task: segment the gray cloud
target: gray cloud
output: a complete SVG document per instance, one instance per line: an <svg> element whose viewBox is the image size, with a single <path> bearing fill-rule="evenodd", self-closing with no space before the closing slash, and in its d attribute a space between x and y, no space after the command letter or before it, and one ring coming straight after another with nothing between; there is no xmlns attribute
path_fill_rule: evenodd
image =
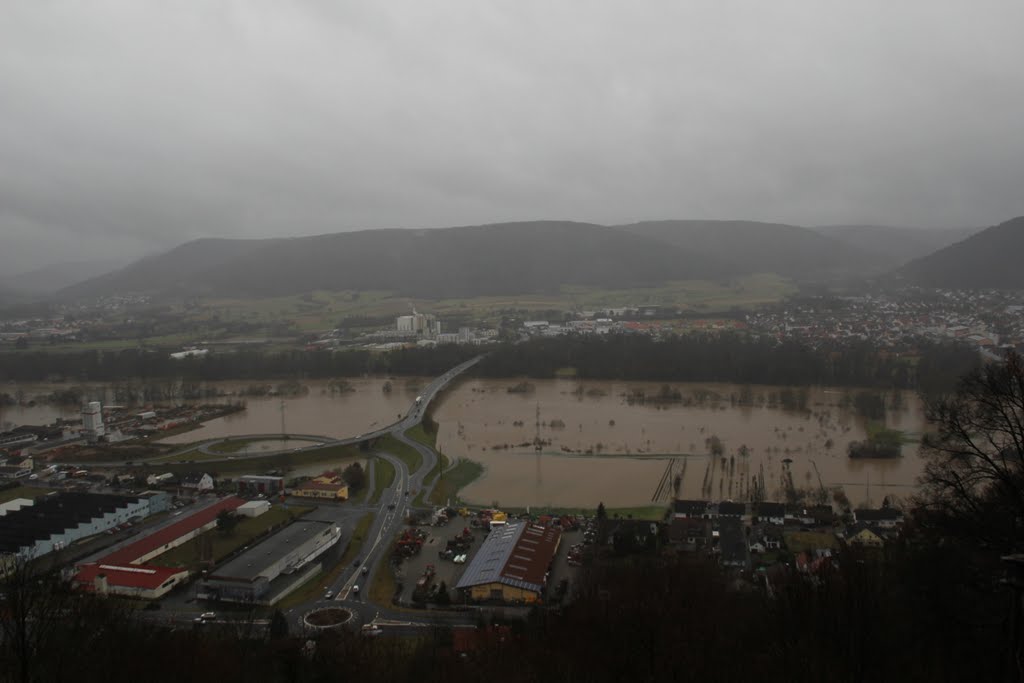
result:
<svg viewBox="0 0 1024 683"><path fill-rule="evenodd" d="M640 7L608 2L400 2L374 3L94 0L88 3L15 0L0 6L0 268L11 269L49 260L140 254L202 236L278 236L378 227L423 227L538 218L565 218L606 223L654 218L749 218L811 225L856 222L930 226L984 226L1024 213L1023 80L1023 5L1012 1L906 0L645 3Z"/></svg>

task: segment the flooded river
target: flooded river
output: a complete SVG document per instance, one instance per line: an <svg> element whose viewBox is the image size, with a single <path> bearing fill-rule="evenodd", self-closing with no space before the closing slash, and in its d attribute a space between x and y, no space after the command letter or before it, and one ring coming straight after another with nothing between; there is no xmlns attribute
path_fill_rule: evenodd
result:
<svg viewBox="0 0 1024 683"><path fill-rule="evenodd" d="M485 464L485 475L462 491L464 499L483 504L592 506L601 501L610 506L637 506L668 500L674 493L674 480L680 476L680 498L743 499L762 477L768 499L783 500L787 485L800 489L842 486L853 504L879 504L886 495L904 497L912 492L922 465L916 442L903 445L901 458L890 460L851 460L847 455L848 443L866 438L866 424L849 406L853 392L841 389L814 388L806 391L805 410L785 410L778 399L784 388L719 384L679 384L669 387L670 401L634 400L641 394L651 398L665 391L662 384L637 382L580 382L572 380L534 381L521 393L509 393L514 381L466 381L448 395L435 414L440 426L438 445L450 457L467 457ZM886 412L885 425L917 440L925 426L921 403L913 393L903 391ZM539 457L534 446L538 433L543 444Z"/></svg>
<svg viewBox="0 0 1024 683"><path fill-rule="evenodd" d="M448 393L437 409L440 449L452 458L468 457L485 465L485 475L462 491L463 498L476 503L510 505L594 506L599 500L610 506L640 506L669 500L678 476L680 498L744 499L761 480L769 499L783 500L786 488L815 489L841 486L853 504L879 504L886 495L904 497L911 493L922 466L916 441L925 427L920 400L910 392L890 396L884 423L915 440L902 446L903 457L891 460L852 460L846 456L848 443L866 438L867 423L849 406L855 390L820 388L807 389L799 401L805 409L792 409L793 388L720 384L674 384L561 380L535 381L510 394L515 380L467 380ZM226 396L204 402L246 400L247 409L166 439L167 443L184 443L217 437L282 431L282 410L287 433L342 437L355 436L391 422L409 407L426 380L391 379L392 391L384 392L384 378L351 379L348 392L332 392L328 381L305 381L306 394L285 398ZM3 407L0 420L9 424L39 424L79 414L74 406ZM239 392L253 383L228 382L209 385L221 392ZM538 434L543 445L538 457L534 443Z"/></svg>
<svg viewBox="0 0 1024 683"><path fill-rule="evenodd" d="M215 382L202 385L203 389L227 395L182 403L217 403L245 401L246 410L207 422L197 429L169 437L162 442L176 444L229 436L269 433L305 434L340 438L356 435L395 421L398 415L407 411L420 390L429 380L401 378L390 380L391 390L386 393L383 389L388 380L384 378L349 379L343 391L332 390L330 382L314 380L302 382L305 393L293 396L250 396L238 395L256 385L276 386L276 382ZM11 406L0 408L0 425L40 424L51 423L58 417L78 419L81 409L72 405L39 404L35 406ZM89 400L102 400L105 406L114 403L107 386L86 387ZM26 396L44 395L67 386L34 385L21 388ZM140 411L154 404L127 406Z"/></svg>

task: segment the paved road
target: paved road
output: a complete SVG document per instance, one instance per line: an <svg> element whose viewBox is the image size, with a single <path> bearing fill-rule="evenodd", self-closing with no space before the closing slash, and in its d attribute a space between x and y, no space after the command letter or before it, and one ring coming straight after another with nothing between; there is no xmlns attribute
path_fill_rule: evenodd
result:
<svg viewBox="0 0 1024 683"><path fill-rule="evenodd" d="M320 598L300 605L288 611L287 616L292 628L300 632L304 629L303 615L319 607L342 606L355 613L355 625L377 623L386 631L398 634L416 632L423 628L440 624L452 625L475 624L475 615L471 613L428 611L411 616L407 613L367 602L366 595L377 571L390 571L388 556L392 541L400 530L410 505L411 490L422 488L426 477L437 465L437 454L433 449L405 436L404 431L420 423L427 406L453 379L475 365L484 356L479 356L451 369L429 383L402 419L377 431L347 439L333 440L320 437L305 437L324 440L324 444L290 451L294 453L330 445L352 444L389 434L418 451L424 459L416 472L410 472L403 461L391 454L378 452L377 457L387 460L395 469L395 477L391 485L383 492L378 507L355 505L346 507L342 513L354 527L355 513L375 512L375 517L361 548L359 562L345 569L339 578L326 587L335 595L331 600ZM146 618L184 626L192 623L197 609L181 611L182 605L169 604L170 609L160 612L140 613ZM232 460L266 456L262 453L249 456L236 455ZM203 460L208 464L229 458ZM328 556L340 557L340 550ZM235 439L252 437L231 437Z"/></svg>

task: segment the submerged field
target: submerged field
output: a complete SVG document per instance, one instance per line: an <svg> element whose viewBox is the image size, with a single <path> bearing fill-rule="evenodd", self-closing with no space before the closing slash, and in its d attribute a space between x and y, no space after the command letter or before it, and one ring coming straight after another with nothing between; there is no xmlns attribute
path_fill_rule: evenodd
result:
<svg viewBox="0 0 1024 683"><path fill-rule="evenodd" d="M903 434L902 457L886 460L858 460L847 457L848 445L878 432L878 425L855 414L850 390L819 388L804 391L805 408L784 408L779 394L800 389L716 384L677 384L669 387L670 400L659 400L666 385L638 382L602 382L565 379L530 382L527 391L509 392L515 381L471 380L453 389L436 412L439 448L451 458L467 458L483 464L484 474L461 491L461 498L477 503L558 507L593 506L599 501L618 508L666 501L674 495L686 498L748 499L759 486L768 498L782 501L790 490L822 491L842 487L852 502L880 502L887 495L902 497L912 493L922 465L917 442L925 426L920 400L908 392L889 398L896 406L885 411L884 426Z"/></svg>

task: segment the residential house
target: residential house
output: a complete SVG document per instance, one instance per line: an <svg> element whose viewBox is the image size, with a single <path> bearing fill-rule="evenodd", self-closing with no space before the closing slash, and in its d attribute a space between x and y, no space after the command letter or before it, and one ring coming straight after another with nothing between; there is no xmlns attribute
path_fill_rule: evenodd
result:
<svg viewBox="0 0 1024 683"><path fill-rule="evenodd" d="M617 554L622 555L643 552L653 552L657 550L662 534L661 525L656 522L626 519L612 521L609 536L609 543Z"/></svg>
<svg viewBox="0 0 1024 683"><path fill-rule="evenodd" d="M889 507L884 507L879 509L859 509L854 511L854 518L856 522L884 528L892 529L903 523L903 515L901 510Z"/></svg>
<svg viewBox="0 0 1024 683"><path fill-rule="evenodd" d="M712 523L709 519L693 518L681 518L677 517L672 520L669 527L669 539L670 543L677 545L684 551L693 552L709 549L712 545Z"/></svg>
<svg viewBox="0 0 1024 683"><path fill-rule="evenodd" d="M767 523L763 523L751 529L749 548L751 552L762 553L780 550L783 544L782 532L774 525Z"/></svg>
<svg viewBox="0 0 1024 683"><path fill-rule="evenodd" d="M746 514L746 503L737 503L729 501L718 503L718 508L717 513L719 517L726 517L740 519Z"/></svg>
<svg viewBox="0 0 1024 683"><path fill-rule="evenodd" d="M673 517L682 519L689 518L707 519L710 518L710 504L708 501L696 500L675 500L673 506Z"/></svg>
<svg viewBox="0 0 1024 683"><path fill-rule="evenodd" d="M813 521L814 526L821 527L831 527L835 524L836 516L830 505L817 505L806 509Z"/></svg>
<svg viewBox="0 0 1024 683"><path fill-rule="evenodd" d="M848 544L868 548L880 548L884 546L884 539L881 533L866 525L861 524L851 527L847 540Z"/></svg>
<svg viewBox="0 0 1024 683"><path fill-rule="evenodd" d="M771 502L762 502L754 504L754 514L760 522L782 526L785 522L786 513L784 504Z"/></svg>
<svg viewBox="0 0 1024 683"><path fill-rule="evenodd" d="M200 472L191 472L185 474L181 477L180 484L181 487L201 492L206 491L213 491L215 483L213 477L208 474Z"/></svg>

